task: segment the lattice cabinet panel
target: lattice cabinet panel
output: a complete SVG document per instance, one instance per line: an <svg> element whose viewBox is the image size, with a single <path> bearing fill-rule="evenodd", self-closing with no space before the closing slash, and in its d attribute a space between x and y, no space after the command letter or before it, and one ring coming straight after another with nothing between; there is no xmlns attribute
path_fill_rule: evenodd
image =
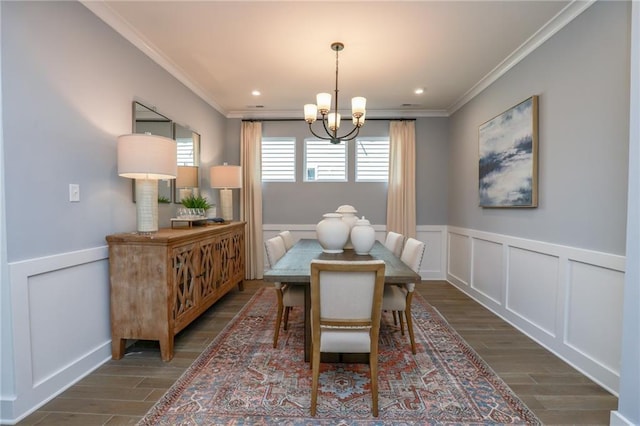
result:
<svg viewBox="0 0 640 426"><path fill-rule="evenodd" d="M187 326L220 298L236 285L242 291L244 272L244 222L234 222L229 224L176 229L162 229L151 235L128 233L110 235L106 237L109 247L112 354L113 359L120 359L124 355L126 339L159 340L162 360L169 361L173 356L174 335Z"/></svg>
<svg viewBox="0 0 640 426"><path fill-rule="evenodd" d="M172 253L173 285L175 289L175 298L173 308L173 318L176 324L180 324L185 316L188 316L197 306L199 297L196 287L196 269L198 266L196 244L189 244L191 245L182 246L175 248Z"/></svg>
<svg viewBox="0 0 640 426"><path fill-rule="evenodd" d="M200 278L200 296L204 301L217 295L216 277L219 271L218 264L216 261L216 242L218 238L214 238L203 242L200 246L200 269L202 272Z"/></svg>

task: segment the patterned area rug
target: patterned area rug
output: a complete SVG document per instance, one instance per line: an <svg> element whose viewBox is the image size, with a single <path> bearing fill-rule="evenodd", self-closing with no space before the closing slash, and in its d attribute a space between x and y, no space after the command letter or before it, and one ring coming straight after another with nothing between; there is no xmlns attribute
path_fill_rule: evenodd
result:
<svg viewBox="0 0 640 426"><path fill-rule="evenodd" d="M256 294L155 406L147 414L139 425L382 425L492 425L503 424L536 425L541 423L536 417L425 300L417 293L412 304L417 353L412 355L406 332L403 337L387 313L383 314L379 348L379 418L372 417L368 364L321 364L317 417L310 417L311 371L303 356L303 330L301 309L295 309L289 320L289 331L281 331L277 349L272 348L273 329L276 312L276 294L269 288L260 288Z"/></svg>

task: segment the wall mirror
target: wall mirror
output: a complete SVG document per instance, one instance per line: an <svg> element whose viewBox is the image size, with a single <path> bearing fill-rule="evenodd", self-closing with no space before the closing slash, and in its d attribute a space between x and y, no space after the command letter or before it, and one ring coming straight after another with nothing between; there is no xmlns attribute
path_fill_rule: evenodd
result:
<svg viewBox="0 0 640 426"><path fill-rule="evenodd" d="M150 108L137 102L133 102L133 133L147 133L160 136L168 137L173 139L173 124L172 120ZM158 180L158 203L171 203L173 199L173 192L172 188L174 179ZM133 200L135 203L135 180L132 180L133 190Z"/></svg>
<svg viewBox="0 0 640 426"><path fill-rule="evenodd" d="M174 203L181 203L182 199L191 195L199 195L199 169L200 147L200 135L187 127L174 122L174 133L173 138L177 141L178 171L178 175L175 181L174 192Z"/></svg>

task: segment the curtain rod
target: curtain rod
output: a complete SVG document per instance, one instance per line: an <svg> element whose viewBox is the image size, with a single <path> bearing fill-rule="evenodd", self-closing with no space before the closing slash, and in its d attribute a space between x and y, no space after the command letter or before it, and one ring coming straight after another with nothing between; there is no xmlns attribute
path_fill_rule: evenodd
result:
<svg viewBox="0 0 640 426"><path fill-rule="evenodd" d="M266 122L283 121L281 122L290 121L298 121L306 123L304 120L300 118L296 119L292 118L288 119L284 118L280 119L276 118L271 119L267 118L268 119L243 119L240 121L247 122ZM365 125L367 121L416 121L416 118L365 118Z"/></svg>

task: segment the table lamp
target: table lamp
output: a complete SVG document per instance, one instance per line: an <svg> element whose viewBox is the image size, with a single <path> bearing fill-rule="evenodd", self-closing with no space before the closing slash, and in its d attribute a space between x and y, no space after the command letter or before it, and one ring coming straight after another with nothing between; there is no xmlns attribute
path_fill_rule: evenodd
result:
<svg viewBox="0 0 640 426"><path fill-rule="evenodd" d="M210 169L210 177L211 187L220 189L220 200L222 217L225 221L229 221L233 220L233 207L232 188L241 188L242 176L242 171L240 166L229 165L225 162L222 166L212 166Z"/></svg>
<svg viewBox="0 0 640 426"><path fill-rule="evenodd" d="M158 179L174 179L177 174L177 146L175 140L160 136L147 134L130 134L117 137L117 160L119 176L135 179L136 213L138 233L152 233L158 231Z"/></svg>
<svg viewBox="0 0 640 426"><path fill-rule="evenodd" d="M199 195L197 190L198 186L198 166L178 166L177 170L176 185L179 195L179 201L190 196L195 196Z"/></svg>

